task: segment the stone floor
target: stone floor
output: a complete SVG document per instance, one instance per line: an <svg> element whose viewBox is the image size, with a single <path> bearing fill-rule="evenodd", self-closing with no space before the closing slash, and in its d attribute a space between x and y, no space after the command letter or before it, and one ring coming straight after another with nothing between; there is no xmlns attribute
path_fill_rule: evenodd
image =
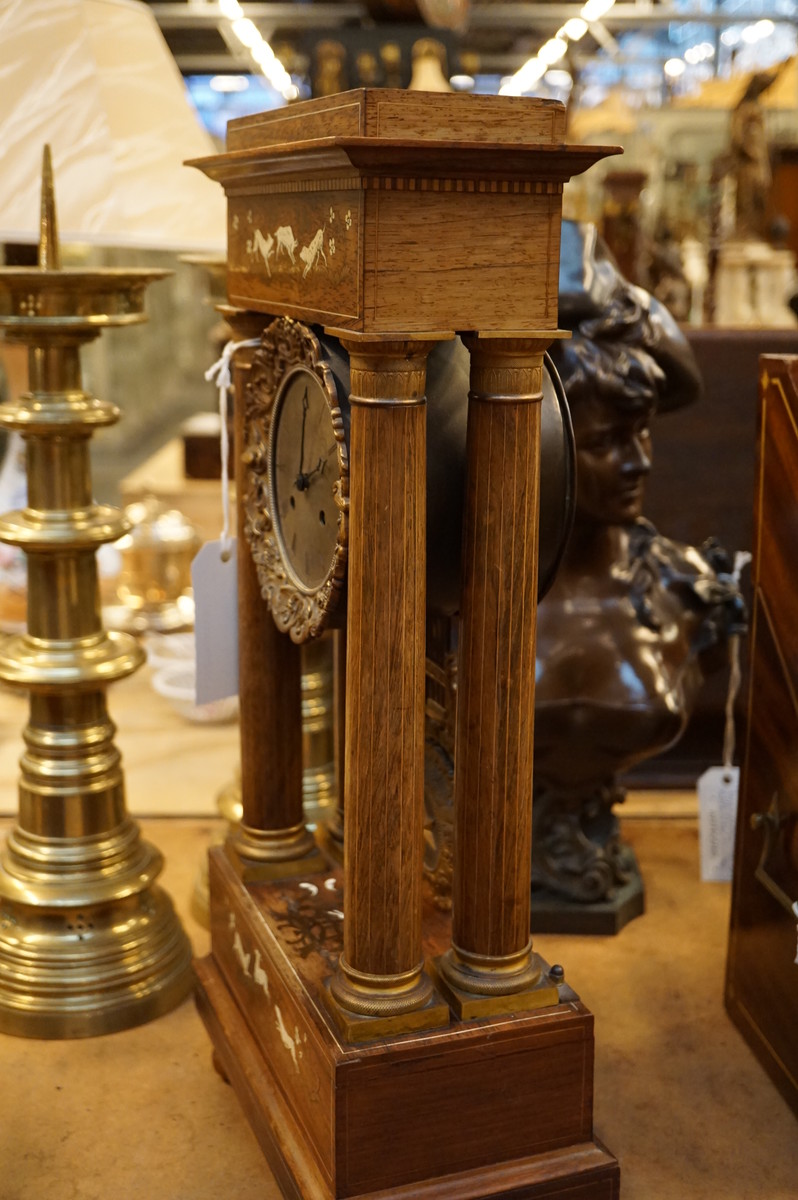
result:
<svg viewBox="0 0 798 1200"><path fill-rule="evenodd" d="M598 1135L621 1160L623 1200L793 1200L798 1194L798 1124L725 1015L722 998L729 901L729 885L699 883L697 828L692 818L628 818L624 831L637 852L647 884L649 911L615 938L539 935L535 946L551 961L559 961L596 1018L595 1126ZM138 1029L85 1041L52 1042L0 1037L0 1197L9 1200L278 1200L277 1188L233 1094L211 1067L209 1043L190 1000L172 1013ZM191 898L202 855L220 827L215 819L156 818L141 821L143 831L167 856L162 881L175 900L198 955L207 952L208 936L191 915Z"/></svg>

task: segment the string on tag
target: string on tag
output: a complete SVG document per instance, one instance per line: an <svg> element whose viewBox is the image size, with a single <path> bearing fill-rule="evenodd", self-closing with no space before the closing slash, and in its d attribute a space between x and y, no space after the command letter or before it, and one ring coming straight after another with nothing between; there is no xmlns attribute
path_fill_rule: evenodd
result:
<svg viewBox="0 0 798 1200"><path fill-rule="evenodd" d="M734 707L741 682L740 660L740 636L734 633L729 639L730 674L725 709L725 725L722 764L727 777L733 764L735 745ZM732 578L738 588L742 571L751 560L750 552L740 551L735 554Z"/></svg>
<svg viewBox="0 0 798 1200"><path fill-rule="evenodd" d="M231 340L225 345L220 357L204 374L206 381L214 381L218 389L218 398L220 425L221 488L223 525L220 538L221 557L224 562L229 560L231 547L229 501L229 443L227 421L227 394L232 385L231 362L234 355L240 348L258 346L260 339L249 339L236 342Z"/></svg>

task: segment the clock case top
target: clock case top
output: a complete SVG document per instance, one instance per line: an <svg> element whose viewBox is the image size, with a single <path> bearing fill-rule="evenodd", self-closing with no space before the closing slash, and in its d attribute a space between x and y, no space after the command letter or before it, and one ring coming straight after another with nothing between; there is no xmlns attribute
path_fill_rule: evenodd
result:
<svg viewBox="0 0 798 1200"><path fill-rule="evenodd" d="M524 98L407 92L393 89L361 89L229 122L226 153L191 162L223 185L228 199L228 296L231 304L244 309L293 316L313 324L365 334L536 331L557 329L559 250L563 182L619 148L565 145L565 107L558 102Z"/></svg>

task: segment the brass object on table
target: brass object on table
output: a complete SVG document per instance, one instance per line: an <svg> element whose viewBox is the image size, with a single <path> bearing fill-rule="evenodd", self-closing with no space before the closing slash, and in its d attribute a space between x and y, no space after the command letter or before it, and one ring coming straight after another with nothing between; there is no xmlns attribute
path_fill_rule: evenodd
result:
<svg viewBox="0 0 798 1200"><path fill-rule="evenodd" d="M169 508L155 497L149 497L126 506L124 516L129 525L129 530L116 545L122 559L117 588L117 599L126 618L122 628L138 633L148 631L167 632L185 628L193 624L193 605L190 600L191 578L191 564L201 544L201 538L196 528L179 511Z"/></svg>
<svg viewBox="0 0 798 1200"><path fill-rule="evenodd" d="M25 551L28 561L28 617L26 634L5 639L0 650L0 679L30 693L30 715L21 765L18 818L0 857L0 1031L16 1035L49 1038L97 1035L139 1024L174 1007L190 990L190 946L167 895L154 883L163 865L159 851L140 839L138 828L125 811L123 771L104 697L107 685L132 673L144 660L143 650L131 635L104 631L100 614L96 548L119 538L129 527L119 511L92 499L89 442L94 429L116 422L118 409L88 394L81 385L79 350L105 328L142 322L145 286L166 273L152 270L60 270L49 150L45 150L39 268L0 270L0 324L8 339L28 346L30 390L0 412L3 426L21 431L26 443L28 507L0 518L0 539Z"/></svg>

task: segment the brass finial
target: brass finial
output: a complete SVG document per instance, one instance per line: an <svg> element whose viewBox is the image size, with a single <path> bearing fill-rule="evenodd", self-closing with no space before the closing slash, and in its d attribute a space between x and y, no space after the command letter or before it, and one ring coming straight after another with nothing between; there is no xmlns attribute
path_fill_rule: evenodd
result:
<svg viewBox="0 0 798 1200"><path fill-rule="evenodd" d="M38 257L39 268L43 270L59 270L61 266L57 226L53 178L50 144L45 144L43 151L42 170L41 201L40 234Z"/></svg>

